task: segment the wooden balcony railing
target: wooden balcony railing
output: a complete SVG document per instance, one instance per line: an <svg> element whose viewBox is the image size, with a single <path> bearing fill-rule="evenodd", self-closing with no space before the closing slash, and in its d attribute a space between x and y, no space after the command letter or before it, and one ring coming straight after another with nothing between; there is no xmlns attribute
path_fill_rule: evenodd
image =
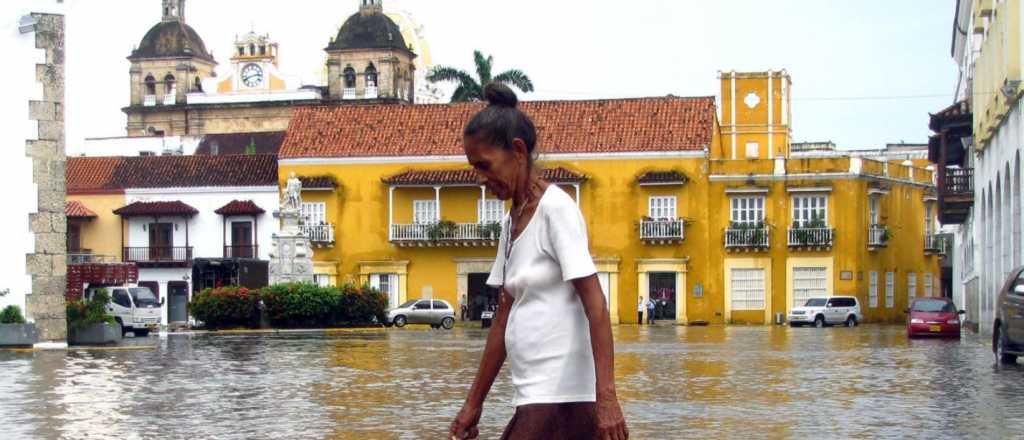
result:
<svg viewBox="0 0 1024 440"><path fill-rule="evenodd" d="M770 246L770 230L766 227L734 227L725 229L725 248L729 250L753 250L768 249Z"/></svg>
<svg viewBox="0 0 1024 440"><path fill-rule="evenodd" d="M258 245L226 245L224 248L224 258L259 258Z"/></svg>
<svg viewBox="0 0 1024 440"><path fill-rule="evenodd" d="M870 225L868 231L868 247L886 247L889 237L888 228L884 225Z"/></svg>
<svg viewBox="0 0 1024 440"><path fill-rule="evenodd" d="M834 228L803 228L799 227L789 229L788 243L790 247L831 247L833 244L834 232Z"/></svg>
<svg viewBox="0 0 1024 440"><path fill-rule="evenodd" d="M940 174L939 190L942 195L960 195L969 194L973 195L973 168L945 168Z"/></svg>
<svg viewBox="0 0 1024 440"><path fill-rule="evenodd" d="M174 266L191 264L193 248L189 246L182 247L156 246L148 247L124 247L122 259L125 262L133 262L139 265L163 265Z"/></svg>
<svg viewBox="0 0 1024 440"><path fill-rule="evenodd" d="M680 219L673 220L669 219L659 220L649 219L647 220L642 220L639 225L640 229L640 237L642 241L646 242L665 243L682 241L684 238L685 221Z"/></svg>

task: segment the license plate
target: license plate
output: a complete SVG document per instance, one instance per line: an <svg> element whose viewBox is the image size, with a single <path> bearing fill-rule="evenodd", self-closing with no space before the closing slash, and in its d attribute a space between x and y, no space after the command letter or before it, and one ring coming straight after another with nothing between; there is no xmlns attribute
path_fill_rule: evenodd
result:
<svg viewBox="0 0 1024 440"><path fill-rule="evenodd" d="M941 332L941 326L939 325L930 325L929 327L929 331L932 332Z"/></svg>

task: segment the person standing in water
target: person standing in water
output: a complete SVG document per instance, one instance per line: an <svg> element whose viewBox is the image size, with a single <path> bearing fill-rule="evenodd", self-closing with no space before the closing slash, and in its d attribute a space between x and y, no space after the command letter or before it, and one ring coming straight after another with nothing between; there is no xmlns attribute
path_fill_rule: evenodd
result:
<svg viewBox="0 0 1024 440"><path fill-rule="evenodd" d="M464 129L464 149L468 161L477 172L479 183L502 200L512 200L512 209L503 221L497 256L486 284L499 288L498 309L486 343L479 368L464 404L450 426L450 437L461 440L478 437L483 403L502 365L508 359L514 391L515 413L505 429L501 439L628 439L628 430L616 394L614 378L614 353L609 314L589 250L585 222L576 202L561 189L539 178L535 163L537 132L531 118L517 108L518 98L507 86L492 82L483 88L489 105L473 116Z"/></svg>

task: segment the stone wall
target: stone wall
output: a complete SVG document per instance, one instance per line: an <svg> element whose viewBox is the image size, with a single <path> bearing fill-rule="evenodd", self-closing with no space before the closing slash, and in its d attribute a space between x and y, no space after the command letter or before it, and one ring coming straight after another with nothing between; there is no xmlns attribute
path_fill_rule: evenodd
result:
<svg viewBox="0 0 1024 440"><path fill-rule="evenodd" d="M66 219L64 211L66 189L64 176L66 167L64 117L65 72L64 33L64 17L60 15L33 13L36 20L35 47L45 51L45 62L36 65L36 81L42 85L42 100L29 101L29 118L38 122L37 140L28 140L26 153L32 160L32 180L38 189L37 212L29 213L30 228L35 237L34 252L26 255L27 272L31 277L31 292L26 299L27 314L35 323L39 331L40 341L61 342L65 340L67 331L64 296L66 288Z"/></svg>

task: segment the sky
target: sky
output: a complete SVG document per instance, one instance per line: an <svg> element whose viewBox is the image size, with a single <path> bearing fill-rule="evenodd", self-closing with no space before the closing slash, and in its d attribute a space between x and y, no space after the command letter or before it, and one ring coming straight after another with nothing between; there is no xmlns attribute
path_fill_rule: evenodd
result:
<svg viewBox="0 0 1024 440"><path fill-rule="evenodd" d="M494 56L496 71L517 67L528 74L538 90L520 97L526 100L619 98L650 96L712 96L719 93L718 71L757 71L786 69L792 77L793 141L833 141L841 148L872 148L894 142L923 143L928 139L927 116L951 104L957 73L949 51L955 0L619 0L384 0L385 10L407 10L424 28L434 63L471 70L474 49ZM160 0L70 0L67 22L67 93L68 153L80 152L83 138L124 136L126 118L120 109L129 103L128 56L149 28L160 20ZM235 36L252 30L268 34L280 44L280 69L293 84L318 80L325 60L323 49L346 18L358 10L359 0L189 0L185 20L197 30L219 63L218 77L230 76L230 57Z"/></svg>

